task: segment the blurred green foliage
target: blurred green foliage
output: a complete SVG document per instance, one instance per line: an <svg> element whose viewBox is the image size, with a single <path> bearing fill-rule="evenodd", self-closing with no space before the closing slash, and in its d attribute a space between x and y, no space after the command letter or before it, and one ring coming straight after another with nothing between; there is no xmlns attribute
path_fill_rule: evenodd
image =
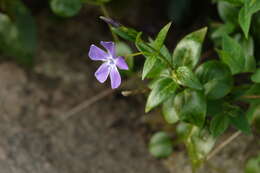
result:
<svg viewBox="0 0 260 173"><path fill-rule="evenodd" d="M171 155L173 151L172 146L173 142L171 138L167 133L163 132L157 132L157 133L153 135L150 141L149 145L149 149L151 154L156 157L161 158L167 157Z"/></svg>
<svg viewBox="0 0 260 173"><path fill-rule="evenodd" d="M245 173L259 173L260 171L260 154L258 154L258 156L250 158L247 162L245 168Z"/></svg>
<svg viewBox="0 0 260 173"><path fill-rule="evenodd" d="M82 6L82 4L81 0L51 0L50 5L53 12L58 15L62 17L71 17L77 14L80 10Z"/></svg>
<svg viewBox="0 0 260 173"><path fill-rule="evenodd" d="M27 66L32 66L34 57L36 52L37 44L37 27L35 23L34 19L30 11L26 6L22 0L0 0L0 38L0 51L7 56L15 59L17 63ZM77 15L82 7L85 3L89 3L97 5L101 5L110 1L111 0L50 0L49 2L51 10L57 15L61 17L71 17Z"/></svg>
<svg viewBox="0 0 260 173"><path fill-rule="evenodd" d="M3 0L1 4L1 9L6 13L0 13L0 33L1 37L0 42L0 47L1 51L7 55L11 56L16 58L17 62L26 65L32 65L33 61L33 57L37 46L36 31L36 26L33 18L30 12L20 0L15 0L9 1Z"/></svg>

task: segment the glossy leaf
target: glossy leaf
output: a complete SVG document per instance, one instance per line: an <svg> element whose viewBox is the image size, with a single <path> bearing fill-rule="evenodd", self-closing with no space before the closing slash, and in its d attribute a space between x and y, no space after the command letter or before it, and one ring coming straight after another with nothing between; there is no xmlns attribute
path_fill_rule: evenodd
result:
<svg viewBox="0 0 260 173"><path fill-rule="evenodd" d="M253 14L260 10L260 1L256 0L245 0L244 3L244 7L240 10L239 15L239 23L243 31L246 38L248 38L248 35L251 23L252 17Z"/></svg>
<svg viewBox="0 0 260 173"><path fill-rule="evenodd" d="M185 90L177 94L174 99L174 108L176 112L176 113L180 120L190 123L197 126L202 127L204 123L206 115L207 106L206 101L206 99L203 93L199 91L189 89L185 89Z"/></svg>
<svg viewBox="0 0 260 173"><path fill-rule="evenodd" d="M219 50L218 52L221 59L224 63L228 65L231 70L232 74L235 74L243 72L245 68L245 56L243 51L239 43L238 43L233 39L227 35L223 37L223 42L222 44L223 50Z"/></svg>
<svg viewBox="0 0 260 173"><path fill-rule="evenodd" d="M171 23L169 23L165 26L164 26L158 34L156 38L153 42L151 46L157 50L161 50L162 46L163 47L165 39L166 39L166 37L171 25Z"/></svg>
<svg viewBox="0 0 260 173"><path fill-rule="evenodd" d="M153 86L153 88L148 97L146 105L145 112L149 112L152 109L160 104L164 101L166 100L174 94L177 88L177 84L170 78L161 78L160 80L156 81L156 82Z"/></svg>
<svg viewBox="0 0 260 173"><path fill-rule="evenodd" d="M243 36L240 35L242 34L238 34L235 36L235 40L236 38L237 42L239 42L241 46L243 51L243 55L245 59L245 63L243 72L254 72L256 69L256 62L254 54L255 49L254 50L254 46L255 48L253 39L251 36L247 39Z"/></svg>
<svg viewBox="0 0 260 173"><path fill-rule="evenodd" d="M152 55L153 56L145 56L147 57L146 59L143 67L142 78L143 79L148 75L151 70L153 70L154 66L158 64L158 58L157 60L156 56Z"/></svg>
<svg viewBox="0 0 260 173"><path fill-rule="evenodd" d="M210 131L213 136L216 137L220 136L228 127L229 125L229 117L227 115L221 114L217 114L219 115L215 115L211 121L210 126Z"/></svg>
<svg viewBox="0 0 260 173"><path fill-rule="evenodd" d="M202 44L204 40L205 36L207 32L207 28L203 28L199 30L189 34L182 39L177 45L175 49L173 54L172 61L171 61L175 67L182 66L187 66L191 69L193 69L197 64L200 58L201 54Z"/></svg>
<svg viewBox="0 0 260 173"><path fill-rule="evenodd" d="M53 12L57 15L61 16L62 17L71 17L76 15L80 10L82 6L82 4L81 0L51 0L50 3L51 8Z"/></svg>
<svg viewBox="0 0 260 173"><path fill-rule="evenodd" d="M179 67L178 67L176 71L172 73L173 78L178 84L191 88L201 90L203 89L203 87L197 77L193 72L194 71L191 71L189 67L183 66Z"/></svg>
<svg viewBox="0 0 260 173"><path fill-rule="evenodd" d="M203 85L204 85L205 93L209 99L219 99L223 97L228 94L233 86L233 80L231 72L227 66L221 62L220 61L212 60L213 61L208 61L197 68L199 69L196 70L196 74L200 80Z"/></svg>
<svg viewBox="0 0 260 173"><path fill-rule="evenodd" d="M164 102L162 107L162 111L164 118L169 124L173 124L177 122L178 122L179 118L176 113L173 103L174 103L174 96L171 96L168 100Z"/></svg>
<svg viewBox="0 0 260 173"><path fill-rule="evenodd" d="M173 151L173 145L171 137L166 133L164 132L156 132L158 133L154 134L150 140L149 145L149 150L151 154L155 157L159 158L163 158L167 157L171 155Z"/></svg>

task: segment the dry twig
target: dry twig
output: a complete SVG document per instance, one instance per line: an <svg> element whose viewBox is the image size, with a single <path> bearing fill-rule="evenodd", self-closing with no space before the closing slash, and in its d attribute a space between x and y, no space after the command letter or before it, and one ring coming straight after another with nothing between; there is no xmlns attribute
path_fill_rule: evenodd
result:
<svg viewBox="0 0 260 173"><path fill-rule="evenodd" d="M241 135L241 131L237 131L239 132L236 132L227 139L213 150L208 156L206 160L210 160L212 158L221 151L224 147L230 143L240 135Z"/></svg>

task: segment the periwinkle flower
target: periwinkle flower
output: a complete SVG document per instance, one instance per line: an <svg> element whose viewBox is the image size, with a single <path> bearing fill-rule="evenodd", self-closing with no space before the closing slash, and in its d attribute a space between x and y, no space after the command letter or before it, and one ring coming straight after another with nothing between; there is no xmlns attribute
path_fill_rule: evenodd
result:
<svg viewBox="0 0 260 173"><path fill-rule="evenodd" d="M106 52L103 50L92 44L90 47L89 54L88 54L91 60L98 61L103 61L103 63L98 69L95 73L95 76L100 83L104 83L107 79L109 75L110 76L111 84L112 89L118 88L120 86L121 82L121 77L117 68L121 69L122 70L128 70L128 66L123 57L121 56L116 56L115 43L113 42L107 42L101 41L100 43L106 50Z"/></svg>

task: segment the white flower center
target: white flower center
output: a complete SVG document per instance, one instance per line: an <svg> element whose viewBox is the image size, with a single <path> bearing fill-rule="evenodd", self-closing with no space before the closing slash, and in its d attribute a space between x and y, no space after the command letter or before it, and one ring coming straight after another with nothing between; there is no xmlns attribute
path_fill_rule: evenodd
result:
<svg viewBox="0 0 260 173"><path fill-rule="evenodd" d="M114 59L112 58L110 58L107 60L108 64L112 66L116 64Z"/></svg>

